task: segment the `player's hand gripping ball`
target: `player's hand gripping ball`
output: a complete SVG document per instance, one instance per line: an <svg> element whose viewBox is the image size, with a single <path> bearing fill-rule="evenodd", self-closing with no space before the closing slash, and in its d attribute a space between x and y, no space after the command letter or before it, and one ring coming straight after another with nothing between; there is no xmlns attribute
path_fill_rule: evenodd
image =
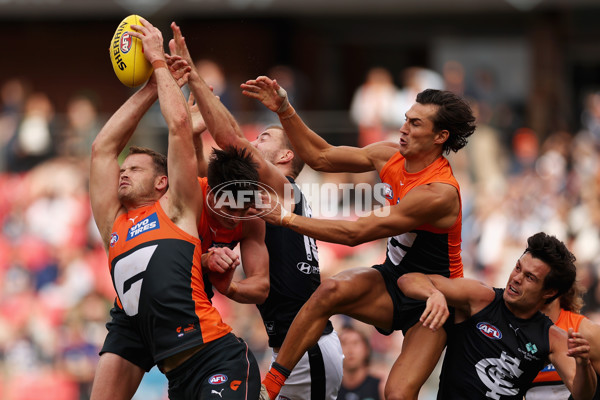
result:
<svg viewBox="0 0 600 400"><path fill-rule="evenodd" d="M136 87L147 81L153 72L153 68L144 56L143 47L141 40L130 35L131 25L143 25L140 20L138 15L130 15L121 22L115 32L112 39L109 50L111 61L115 72L119 80L125 85L129 87Z"/></svg>

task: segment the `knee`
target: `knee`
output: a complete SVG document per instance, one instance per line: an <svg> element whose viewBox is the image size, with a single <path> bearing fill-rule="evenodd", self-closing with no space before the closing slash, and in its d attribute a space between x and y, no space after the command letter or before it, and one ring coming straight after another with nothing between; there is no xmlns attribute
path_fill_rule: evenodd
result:
<svg viewBox="0 0 600 400"><path fill-rule="evenodd" d="M329 278L322 281L322 282L310 298L310 302L316 307L322 310L332 310L344 297L343 290L343 286L337 279Z"/></svg>

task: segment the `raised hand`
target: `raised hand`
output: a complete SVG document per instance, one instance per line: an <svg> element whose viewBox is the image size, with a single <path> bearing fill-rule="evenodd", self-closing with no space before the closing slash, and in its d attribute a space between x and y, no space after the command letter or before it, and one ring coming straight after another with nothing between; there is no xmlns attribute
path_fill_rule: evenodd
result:
<svg viewBox="0 0 600 400"><path fill-rule="evenodd" d="M579 332L575 332L572 328L569 328L568 333L568 348L567 355L574 358L578 364L587 364L589 360L590 352L590 346L588 341L582 337L582 336Z"/></svg>
<svg viewBox="0 0 600 400"><path fill-rule="evenodd" d="M129 33L133 36L141 40L143 45L144 55L151 64L155 61L164 60L164 47L162 33L148 21L140 16L140 21L143 25L131 25L132 31Z"/></svg>
<svg viewBox="0 0 600 400"><path fill-rule="evenodd" d="M287 96L287 92L281 87L279 85L276 80L272 80L265 76L260 76L254 80L249 80L240 86L242 89L242 93L246 96L260 101L269 109L274 112L281 113L285 112L290 106Z"/></svg>

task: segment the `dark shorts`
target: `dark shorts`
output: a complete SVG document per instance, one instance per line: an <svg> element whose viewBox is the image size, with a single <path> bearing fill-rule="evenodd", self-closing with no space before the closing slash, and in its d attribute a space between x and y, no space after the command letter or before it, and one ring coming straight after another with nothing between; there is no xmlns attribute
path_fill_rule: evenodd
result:
<svg viewBox="0 0 600 400"><path fill-rule="evenodd" d="M398 273L388 266L384 264L380 265L375 265L372 267L382 274L389 295L390 295L393 305L393 322L391 330L386 330L376 327L379 332L385 335L389 335L397 330L401 330L405 334L414 325L418 322L425 309L426 303L423 301L415 300L404 295L397 285Z"/></svg>
<svg viewBox="0 0 600 400"><path fill-rule="evenodd" d="M143 345L140 337L137 331L130 322L129 318L124 311L115 305L110 311L111 321L106 324L108 332L101 350L99 354L108 353L113 353L127 360L141 368L147 372L155 365L151 352Z"/></svg>
<svg viewBox="0 0 600 400"><path fill-rule="evenodd" d="M385 335L389 335L395 331L400 329L405 336L407 331L418 322L426 307L426 302L413 299L404 295L397 285L397 281L400 276L393 268L385 264L380 264L372 267L382 274L386 287L387 291L391 298L393 305L393 322L391 330L387 330L376 327L377 331ZM449 307L450 315L444 325L444 329L449 329L454 323L454 308Z"/></svg>
<svg viewBox="0 0 600 400"><path fill-rule="evenodd" d="M165 374L169 382L168 396L172 400L207 399L219 398L230 400L258 399L261 385L259 367L252 353L245 342L230 332L221 338L208 343L205 347L179 366Z"/></svg>

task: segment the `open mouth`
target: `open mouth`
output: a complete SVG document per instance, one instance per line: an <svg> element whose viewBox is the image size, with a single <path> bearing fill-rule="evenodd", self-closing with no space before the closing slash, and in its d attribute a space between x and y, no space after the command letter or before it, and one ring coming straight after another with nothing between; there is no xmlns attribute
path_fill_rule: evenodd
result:
<svg viewBox="0 0 600 400"><path fill-rule="evenodd" d="M515 287L509 284L508 287L509 294L510 293L514 295L518 295L520 293L514 288Z"/></svg>

